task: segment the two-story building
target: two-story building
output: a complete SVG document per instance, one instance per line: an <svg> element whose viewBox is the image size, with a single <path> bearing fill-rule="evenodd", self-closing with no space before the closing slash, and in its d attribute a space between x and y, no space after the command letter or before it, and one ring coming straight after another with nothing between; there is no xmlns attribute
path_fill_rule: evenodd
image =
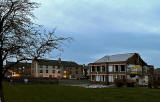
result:
<svg viewBox="0 0 160 102"><path fill-rule="evenodd" d="M30 77L31 75L31 63L25 62L20 62L16 64L15 63L17 62L8 62L7 60L6 65L6 66L10 66L11 64L11 66L8 70L5 76L6 77L8 76L13 77Z"/></svg>
<svg viewBox="0 0 160 102"><path fill-rule="evenodd" d="M51 78L59 78L57 79L64 78L70 79L74 78L77 79L81 78L82 74L82 68L83 66L77 64L77 63L70 61L61 61L61 59L57 60L52 60L40 59L36 59L38 60L33 60L31 66L31 75L32 77L41 78L39 77L44 78L44 77Z"/></svg>
<svg viewBox="0 0 160 102"><path fill-rule="evenodd" d="M105 56L102 58L93 63L91 63L89 64L90 72L90 79L92 83L100 83L109 84L114 83L114 80L118 78L121 79L129 80L136 83L141 85L146 84L148 84L148 75L149 77L147 70L148 72L148 66L146 62L142 60L142 59L138 53L128 53L126 54L119 54L115 55Z"/></svg>

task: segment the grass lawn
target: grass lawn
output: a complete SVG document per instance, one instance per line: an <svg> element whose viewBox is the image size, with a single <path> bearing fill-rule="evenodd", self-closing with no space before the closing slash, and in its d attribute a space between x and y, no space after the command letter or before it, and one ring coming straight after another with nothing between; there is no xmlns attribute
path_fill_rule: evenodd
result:
<svg viewBox="0 0 160 102"><path fill-rule="evenodd" d="M77 87L69 86L48 85L40 85L42 84L36 85L9 85L5 83L4 86L4 93L6 101L7 102L160 102L160 90L156 89L135 88L112 88L94 89L89 89Z"/></svg>

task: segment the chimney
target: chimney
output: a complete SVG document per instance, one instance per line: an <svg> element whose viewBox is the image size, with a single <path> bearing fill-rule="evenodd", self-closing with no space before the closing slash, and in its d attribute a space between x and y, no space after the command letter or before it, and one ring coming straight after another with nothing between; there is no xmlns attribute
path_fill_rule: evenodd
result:
<svg viewBox="0 0 160 102"><path fill-rule="evenodd" d="M58 63L61 63L61 58L59 58L58 61Z"/></svg>

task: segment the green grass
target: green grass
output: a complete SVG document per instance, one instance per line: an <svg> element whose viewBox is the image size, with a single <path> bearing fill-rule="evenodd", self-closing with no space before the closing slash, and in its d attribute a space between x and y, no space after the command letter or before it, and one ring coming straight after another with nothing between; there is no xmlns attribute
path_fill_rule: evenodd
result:
<svg viewBox="0 0 160 102"><path fill-rule="evenodd" d="M5 83L4 86L4 93L6 101L7 102L160 102L160 90L156 89L136 88L112 88L94 89L89 89L77 87L69 86L48 85L40 85L42 84L36 85L9 85Z"/></svg>

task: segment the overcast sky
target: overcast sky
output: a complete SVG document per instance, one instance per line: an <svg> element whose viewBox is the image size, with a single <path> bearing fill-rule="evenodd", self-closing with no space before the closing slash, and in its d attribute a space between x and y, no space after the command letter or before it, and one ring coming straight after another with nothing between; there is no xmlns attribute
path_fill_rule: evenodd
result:
<svg viewBox="0 0 160 102"><path fill-rule="evenodd" d="M38 18L36 22L45 26L48 30L52 29L56 27L57 28L56 33L58 36L66 36L71 37L74 39L72 42L65 44L63 48L64 50L60 57L64 60L75 61L80 64L87 64L91 62L94 62L100 58L106 55L118 54L127 53L139 53L141 56L148 64L155 65L155 67L160 67L160 0L33 0L42 4L35 12L35 16ZM52 52L56 59L59 54Z"/></svg>

